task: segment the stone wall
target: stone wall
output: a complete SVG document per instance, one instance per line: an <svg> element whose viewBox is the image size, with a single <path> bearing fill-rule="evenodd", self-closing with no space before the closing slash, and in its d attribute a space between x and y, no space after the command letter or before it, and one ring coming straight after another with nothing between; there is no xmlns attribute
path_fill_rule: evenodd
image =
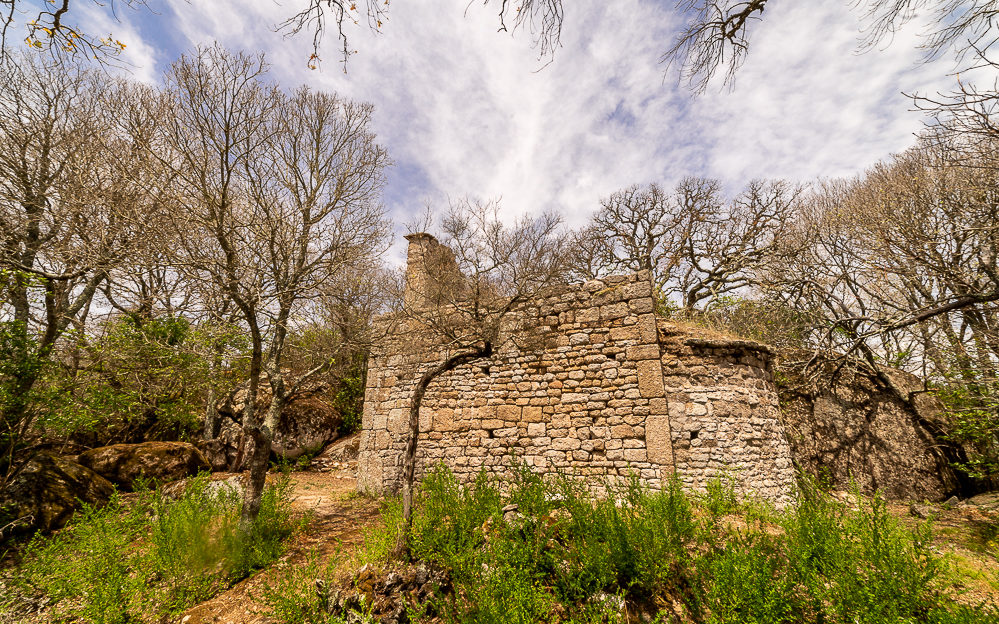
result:
<svg viewBox="0 0 999 624"><path fill-rule="evenodd" d="M666 394L672 433L672 444L677 474L684 485L700 491L707 481L719 474L729 474L736 478L744 492L752 492L784 503L795 473L780 413L771 364L771 352L767 346L754 342L721 337L704 330L676 324L660 319L658 325Z"/></svg>
<svg viewBox="0 0 999 624"><path fill-rule="evenodd" d="M704 338L656 320L648 272L612 277L562 289L519 309L492 355L443 374L430 385L421 408L417 476L440 461L448 465L460 480L470 480L483 470L506 475L516 461L544 473L558 472L584 481L599 495L607 484L635 475L656 489L675 472L690 487L700 489L714 476L725 473L736 479L742 492L767 497L782 505L790 500L794 480L787 442L781 427L767 349L754 343ZM373 351L369 364L359 461L359 489L376 492L399 489L411 394L421 374L450 354L430 345L427 335L411 323L402 323ZM410 239L412 245L427 245L425 238Z"/></svg>

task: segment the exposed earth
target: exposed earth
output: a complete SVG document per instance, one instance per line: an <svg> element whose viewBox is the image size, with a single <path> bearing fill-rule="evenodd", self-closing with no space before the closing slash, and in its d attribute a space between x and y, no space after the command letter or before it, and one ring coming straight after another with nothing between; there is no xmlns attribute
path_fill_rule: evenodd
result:
<svg viewBox="0 0 999 624"><path fill-rule="evenodd" d="M343 476L344 470L330 473L298 472L291 475L294 492L293 508L298 512L312 515L307 528L296 536L287 553L274 565L238 583L222 594L185 612L181 618L182 624L220 623L231 624L256 624L273 621L264 615L266 608L259 600L261 589L284 568L302 564L314 555L324 561L335 554L340 555L357 547L362 543L365 531L380 521L379 500L356 495L355 479Z"/></svg>

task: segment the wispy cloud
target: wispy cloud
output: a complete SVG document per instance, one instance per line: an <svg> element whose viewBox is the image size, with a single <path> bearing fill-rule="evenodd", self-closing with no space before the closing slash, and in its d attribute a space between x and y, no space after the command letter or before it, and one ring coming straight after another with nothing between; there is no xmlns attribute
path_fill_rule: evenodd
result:
<svg viewBox="0 0 999 624"><path fill-rule="evenodd" d="M809 181L821 176L851 175L911 143L922 121L902 92L946 90L952 81L946 61L921 65L915 39L917 24L899 34L888 49L856 56L858 21L846 2L775 3L755 32L752 51L732 90L713 91L695 99L664 75L658 60L680 23L668 3L628 0L612 3L582 0L567 4L562 47L547 67L530 46L528 33L497 33L496 6L424 0L393 3L383 34L372 34L362 26L350 30L357 54L351 58L346 76L337 63L337 42L328 40L328 57L321 72L306 68L312 41L307 37L287 38L273 28L300 3L247 2L240 0L170 0L149 13L136 12L126 16L130 48L138 51L143 71L161 71L181 50L216 40L231 48L266 51L277 79L288 88L304 83L376 105L375 130L395 160L385 201L399 222L407 221L428 200L440 203L457 196L501 197L507 214L557 209L572 223L582 223L601 197L628 184L658 181L668 184L687 174L719 177L731 191L760 176Z"/></svg>

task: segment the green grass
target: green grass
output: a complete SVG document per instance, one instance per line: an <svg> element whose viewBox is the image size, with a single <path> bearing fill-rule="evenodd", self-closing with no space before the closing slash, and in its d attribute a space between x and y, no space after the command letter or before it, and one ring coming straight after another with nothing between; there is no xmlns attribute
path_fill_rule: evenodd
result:
<svg viewBox="0 0 999 624"><path fill-rule="evenodd" d="M192 479L181 498L172 501L156 491L140 493L138 500L126 506L117 494L102 508L84 507L65 529L52 536L38 536L26 546L23 562L15 578L22 593L44 595L52 605L52 618L103 624L117 624L173 615L220 592L237 580L275 560L283 551L283 541L297 528L290 512L290 485L286 479L264 489L259 517L249 532L239 530L240 495L231 489L213 489L206 474Z"/></svg>
<svg viewBox="0 0 999 624"><path fill-rule="evenodd" d="M585 623L626 622L623 603L633 616L639 607L655 621L706 624L783 623L864 624L999 624L999 612L994 605L965 606L956 600L957 590L946 561L931 552L929 526L907 529L888 513L884 500L857 497L848 507L806 483L795 508L780 512L759 501L739 502L725 479L712 484L704 495L688 495L675 480L662 491L649 491L635 481L596 501L578 485L564 478L543 479L523 469L508 483L482 474L474 483L464 487L444 468L438 468L424 479L409 539L413 557L442 567L450 573L455 590L437 599L432 609L446 622L485 624L544 622ZM388 504L384 529L370 535L364 555L385 562L399 528L397 504ZM299 623L336 621L322 608L310 603L309 615L279 616L280 621ZM519 507L504 520L502 510L510 502Z"/></svg>

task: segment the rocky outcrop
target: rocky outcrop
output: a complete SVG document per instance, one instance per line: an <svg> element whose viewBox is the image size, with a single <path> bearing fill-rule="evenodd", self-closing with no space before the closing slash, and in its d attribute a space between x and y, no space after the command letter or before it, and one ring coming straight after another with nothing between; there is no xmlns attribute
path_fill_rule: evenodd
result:
<svg viewBox="0 0 999 624"><path fill-rule="evenodd" d="M29 532L35 530L51 531L62 527L83 503L98 506L104 504L114 492L113 484L89 468L67 459L48 454L39 454L27 464L0 500L0 526L13 523L3 537L12 532Z"/></svg>
<svg viewBox="0 0 999 624"><path fill-rule="evenodd" d="M234 446L230 451L230 445L226 440L219 437L219 438L208 440L198 440L193 442L194 446L200 451L210 466L211 470L214 472L226 471L231 464L235 451Z"/></svg>
<svg viewBox="0 0 999 624"><path fill-rule="evenodd" d="M865 494L877 490L888 499L942 501L959 489L958 476L951 467L943 442L934 436L941 427L941 406L933 397L925 393L921 381L913 375L891 369L883 369L884 378L861 366L838 366L839 362L827 362L806 378L793 365L782 365L777 376L783 418L794 461L802 468L822 481L839 488L847 488L854 482Z"/></svg>
<svg viewBox="0 0 999 624"><path fill-rule="evenodd" d="M140 479L160 483L164 483L194 475L203 470L210 470L211 466L204 456L194 445L183 442L147 442L139 444L120 444L96 448L81 454L78 459L79 463L91 469L105 478L127 490L133 490Z"/></svg>
<svg viewBox="0 0 999 624"><path fill-rule="evenodd" d="M342 417L336 408L316 394L295 395L285 406L272 440L272 451L278 458L295 459L303 455L316 452L337 439ZM242 429L237 423L241 421L246 396L238 394L231 405L222 405L219 410L223 418L217 441L211 447L213 465L224 460L229 469L235 469L233 462L238 458ZM266 383L262 383L256 406L257 414L264 415L271 404L271 396Z"/></svg>
<svg viewBox="0 0 999 624"><path fill-rule="evenodd" d="M313 458L310 464L310 469L314 471L323 472L356 468L359 451L360 434L355 433L334 442L326 447L320 454Z"/></svg>
<svg viewBox="0 0 999 624"><path fill-rule="evenodd" d="M341 418L339 412L330 404L316 396L306 396L293 399L283 408L281 418L272 442L272 451L281 458L295 459L304 454L317 452L331 442L337 439Z"/></svg>
<svg viewBox="0 0 999 624"><path fill-rule="evenodd" d="M317 580L316 589L319 605L327 613L342 618L348 622L373 621L383 624L405 624L411 621L408 614L414 610L422 612L425 617L432 618L438 615L435 609L435 600L452 590L450 577L447 572L425 563L420 563L393 570L377 570L368 565L363 566L349 581L330 587L323 580Z"/></svg>

